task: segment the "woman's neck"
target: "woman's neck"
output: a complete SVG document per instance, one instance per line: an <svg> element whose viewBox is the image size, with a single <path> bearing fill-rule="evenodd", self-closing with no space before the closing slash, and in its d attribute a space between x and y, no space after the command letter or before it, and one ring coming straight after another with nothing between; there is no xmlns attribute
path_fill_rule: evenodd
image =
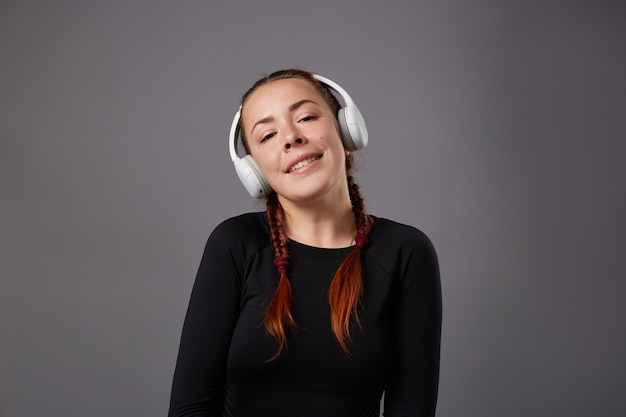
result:
<svg viewBox="0 0 626 417"><path fill-rule="evenodd" d="M356 232L356 224L349 196L347 191L337 198L328 199L305 205L283 200L279 197L285 216L285 232L290 239L311 246L325 248L338 248L347 247L353 244L353 239Z"/></svg>

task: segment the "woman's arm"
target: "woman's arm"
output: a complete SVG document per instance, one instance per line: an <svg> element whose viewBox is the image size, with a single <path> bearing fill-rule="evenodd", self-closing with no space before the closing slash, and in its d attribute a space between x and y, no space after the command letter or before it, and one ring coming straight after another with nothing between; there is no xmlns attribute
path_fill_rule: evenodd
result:
<svg viewBox="0 0 626 417"><path fill-rule="evenodd" d="M435 415L438 390L442 310L441 284L437 256L431 241L419 231L418 237L403 249L402 259L403 267L399 302L397 306L395 322L395 336L394 363L390 381L385 393L384 416L389 417L431 417Z"/></svg>
<svg viewBox="0 0 626 417"><path fill-rule="evenodd" d="M198 416L222 416L227 356L233 329L239 312L240 288L236 268L238 260L233 258L234 251L229 251L224 231L218 227L211 236L206 245L193 288L183 328L170 399L169 417Z"/></svg>

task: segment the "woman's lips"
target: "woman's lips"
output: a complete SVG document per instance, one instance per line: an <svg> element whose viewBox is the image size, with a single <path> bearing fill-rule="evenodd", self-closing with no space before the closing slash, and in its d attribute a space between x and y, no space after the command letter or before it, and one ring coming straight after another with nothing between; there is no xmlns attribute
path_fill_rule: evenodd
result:
<svg viewBox="0 0 626 417"><path fill-rule="evenodd" d="M321 158L321 155L311 155L313 156L306 157L302 159L295 163L289 168L288 173L292 173L298 170L307 166L311 163Z"/></svg>

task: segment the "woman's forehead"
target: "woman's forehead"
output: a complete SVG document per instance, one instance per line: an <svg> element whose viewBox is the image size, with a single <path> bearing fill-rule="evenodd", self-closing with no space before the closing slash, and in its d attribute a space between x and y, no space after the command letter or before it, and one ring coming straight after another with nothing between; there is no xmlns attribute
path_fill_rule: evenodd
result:
<svg viewBox="0 0 626 417"><path fill-rule="evenodd" d="M321 106L325 104L324 98L317 88L308 81L297 78L289 78L271 81L259 87L253 92L249 96L243 104L241 114L242 122L247 122L249 117L260 118L271 116L271 113L276 111L289 110L290 106L301 101L306 100Z"/></svg>
<svg viewBox="0 0 626 417"><path fill-rule="evenodd" d="M252 104L257 104L257 102L276 101L287 100L299 96L313 96L323 100L322 95L315 86L306 80L297 78L288 78L271 81L257 88L247 99L243 104L244 108ZM291 103L283 103L287 106Z"/></svg>

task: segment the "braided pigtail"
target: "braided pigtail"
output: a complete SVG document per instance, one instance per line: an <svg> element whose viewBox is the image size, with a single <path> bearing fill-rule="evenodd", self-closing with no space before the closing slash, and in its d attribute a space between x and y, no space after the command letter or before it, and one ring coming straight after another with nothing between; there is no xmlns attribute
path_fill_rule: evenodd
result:
<svg viewBox="0 0 626 417"><path fill-rule="evenodd" d="M352 176L348 176L348 186L356 223L357 232L355 236L355 247L342 263L335 274L329 289L329 301L331 313L331 325L334 333L341 347L347 355L351 356L348 344L352 342L350 327L351 317L359 325L358 308L362 295L362 278L361 255L362 250L369 242L367 235L370 227L369 218L365 212L363 201L359 189Z"/></svg>
<svg viewBox="0 0 626 417"><path fill-rule="evenodd" d="M270 228L271 238L274 247L275 253L274 265L277 269L280 275L279 283L266 310L264 321L264 325L267 332L277 340L278 348L274 354L268 361L272 361L277 358L288 343L285 331L285 326L296 327L296 324L291 313L291 306L293 298L292 288L287 276L288 266L289 268L287 247L288 239L284 232L284 212L275 192L269 195L267 203L267 217Z"/></svg>

